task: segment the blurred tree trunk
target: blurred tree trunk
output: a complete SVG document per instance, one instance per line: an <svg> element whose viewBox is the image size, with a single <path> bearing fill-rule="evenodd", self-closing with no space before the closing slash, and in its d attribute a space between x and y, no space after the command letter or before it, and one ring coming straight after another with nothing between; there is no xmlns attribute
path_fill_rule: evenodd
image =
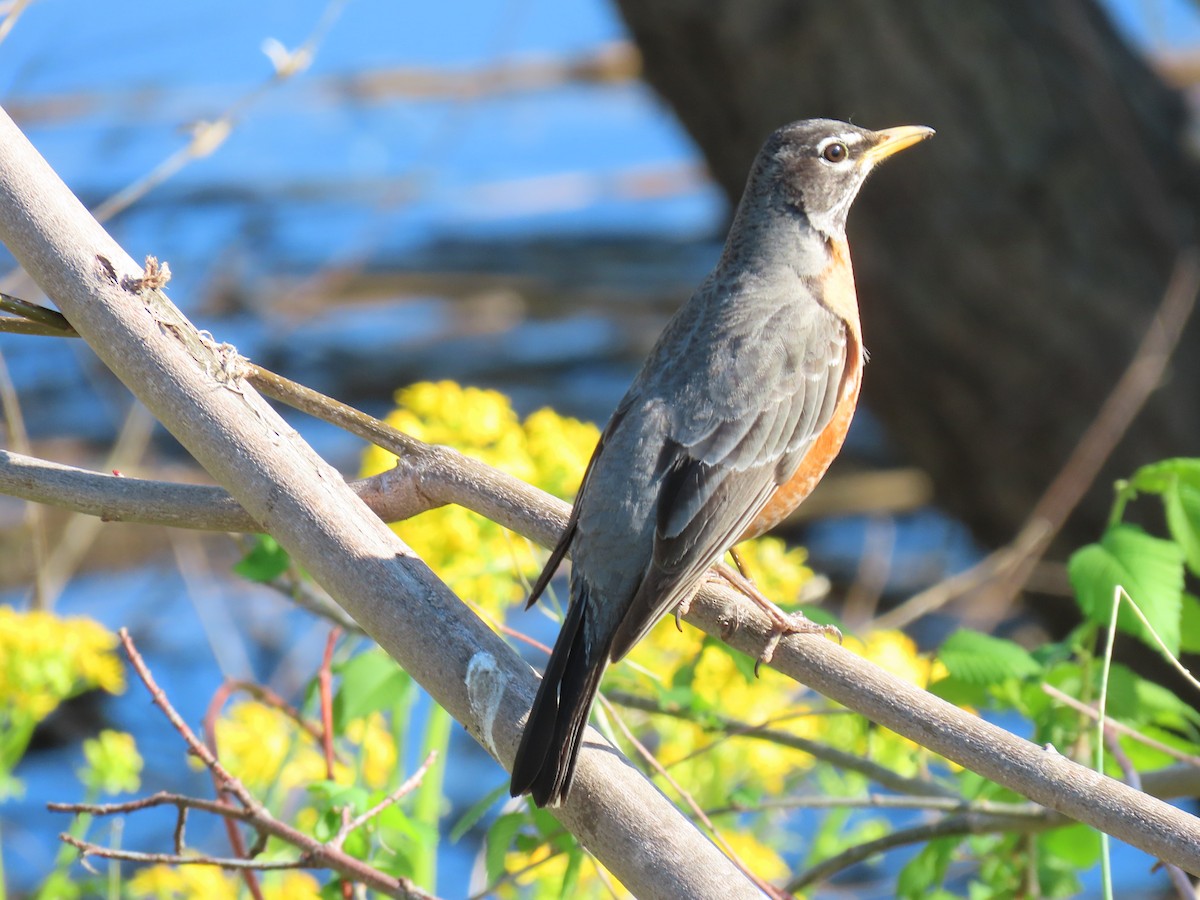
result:
<svg viewBox="0 0 1200 900"><path fill-rule="evenodd" d="M904 452L934 475L942 505L965 520L989 545L1009 540L1066 457L1127 364L1161 297L1179 250L1194 240L1200 185L1186 146L1183 102L1124 41L1093 1L964 3L953 0L842 0L836 4L790 0L617 0L644 57L645 77L667 100L703 150L719 183L735 199L760 142L776 125L799 118L829 115L872 127L911 123L933 125L938 137L898 161L863 192L849 223L867 344L873 355L866 376L866 401ZM1066 537L1075 544L1096 537L1109 506L1111 481L1147 461L1200 452L1200 323L1193 319L1167 378L1070 524Z"/></svg>

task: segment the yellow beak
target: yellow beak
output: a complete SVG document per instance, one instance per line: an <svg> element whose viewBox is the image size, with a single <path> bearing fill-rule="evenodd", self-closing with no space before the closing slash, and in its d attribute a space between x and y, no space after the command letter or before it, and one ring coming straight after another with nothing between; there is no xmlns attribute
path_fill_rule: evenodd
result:
<svg viewBox="0 0 1200 900"><path fill-rule="evenodd" d="M925 126L899 126L875 132L875 143L864 151L861 158L862 162L874 166L884 159L921 141L926 139L935 133L933 129Z"/></svg>

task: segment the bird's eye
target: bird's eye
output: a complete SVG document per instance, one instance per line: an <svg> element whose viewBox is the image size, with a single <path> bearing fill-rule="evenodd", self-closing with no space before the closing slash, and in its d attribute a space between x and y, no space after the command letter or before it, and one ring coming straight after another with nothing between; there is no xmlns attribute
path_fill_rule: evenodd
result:
<svg viewBox="0 0 1200 900"><path fill-rule="evenodd" d="M821 155L824 160L831 163L839 163L848 158L849 154L847 146L843 142L836 141L830 143L823 148Z"/></svg>

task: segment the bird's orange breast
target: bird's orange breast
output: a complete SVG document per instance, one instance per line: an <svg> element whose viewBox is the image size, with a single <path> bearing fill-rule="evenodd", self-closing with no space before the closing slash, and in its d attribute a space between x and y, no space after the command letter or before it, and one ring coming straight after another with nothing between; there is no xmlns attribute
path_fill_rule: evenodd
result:
<svg viewBox="0 0 1200 900"><path fill-rule="evenodd" d="M795 510L817 485L842 447L858 402L864 358L856 292L848 246L844 240L830 242L831 261L821 278L820 303L842 319L846 327L846 360L841 395L829 422L817 436L792 477L779 487L738 541L759 536L776 526Z"/></svg>
<svg viewBox="0 0 1200 900"><path fill-rule="evenodd" d="M830 421L817 437L792 477L778 488L738 541L759 536L773 528L790 515L813 490L841 449L856 408L861 381L861 365L855 365L848 378L843 394Z"/></svg>

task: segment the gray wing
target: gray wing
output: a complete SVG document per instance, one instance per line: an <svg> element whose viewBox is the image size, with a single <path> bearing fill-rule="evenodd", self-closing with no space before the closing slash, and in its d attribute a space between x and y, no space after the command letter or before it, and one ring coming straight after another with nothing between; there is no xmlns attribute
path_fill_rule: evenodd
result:
<svg viewBox="0 0 1200 900"><path fill-rule="evenodd" d="M670 420L654 471L658 488L653 545L649 563L615 633L610 653L613 661L624 655L665 612L684 600L694 583L743 533L780 485L787 482L812 444L832 418L840 393L847 362L846 323L809 297L792 296L780 303L749 303L704 310L690 322L677 322L655 349L677 365L648 365L644 372L658 372L662 376L633 387L659 396Z"/></svg>

